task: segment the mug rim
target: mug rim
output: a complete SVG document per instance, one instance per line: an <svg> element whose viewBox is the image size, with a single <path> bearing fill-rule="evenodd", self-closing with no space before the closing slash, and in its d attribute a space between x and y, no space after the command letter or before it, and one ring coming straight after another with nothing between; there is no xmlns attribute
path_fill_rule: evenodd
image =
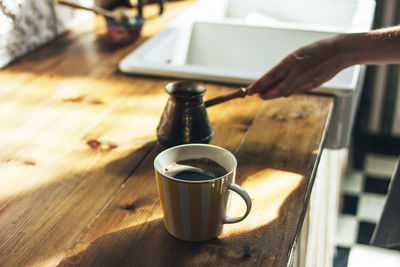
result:
<svg viewBox="0 0 400 267"><path fill-rule="evenodd" d="M162 176L171 180L172 180L183 183L195 184L206 183L212 182L223 178L230 175L236 170L237 164L237 160L233 153L226 149L215 145L207 144L196 143L193 143L189 144L184 144L171 147L164 150L157 155L154 160L153 164L155 171L159 173ZM234 162L234 167L230 169L230 171L223 175L212 179L194 181L190 180L185 180L173 177L164 173L160 172L156 166L156 162L158 158L162 156L162 154L166 153L171 150L180 148L181 147L189 147L187 146L198 147L208 147L218 149L223 151L229 154L233 160Z"/></svg>

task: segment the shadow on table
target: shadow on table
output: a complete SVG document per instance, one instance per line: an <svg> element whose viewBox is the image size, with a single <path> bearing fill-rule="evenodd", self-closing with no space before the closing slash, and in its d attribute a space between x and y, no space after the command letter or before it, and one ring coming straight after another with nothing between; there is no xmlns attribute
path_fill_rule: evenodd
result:
<svg viewBox="0 0 400 267"><path fill-rule="evenodd" d="M285 227L285 218L279 215L276 219L255 229L229 235L203 242L189 242L176 239L166 232L162 218L157 219L104 235L91 242L87 248L79 253L64 259L58 266L214 266L218 264L225 266L286 266L295 236L296 229L288 227L284 232L281 227ZM291 202L290 195L280 207L280 211L287 209Z"/></svg>

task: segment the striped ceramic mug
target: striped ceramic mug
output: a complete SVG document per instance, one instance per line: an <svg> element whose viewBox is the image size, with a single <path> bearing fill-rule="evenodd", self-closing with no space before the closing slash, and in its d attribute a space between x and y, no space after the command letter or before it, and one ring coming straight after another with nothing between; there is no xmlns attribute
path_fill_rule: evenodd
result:
<svg viewBox="0 0 400 267"><path fill-rule="evenodd" d="M237 163L235 156L230 152L223 148L207 144L186 144L167 149L157 155L154 161L155 172L159 196L164 216L165 227L170 234L179 239L191 241L199 241L211 239L220 235L223 228L223 224L240 222L249 214L251 207L251 200L247 192L238 185L234 183ZM206 180L195 181L191 181L175 178L167 174L166 168L174 162L190 159L199 159L202 158L208 158L218 163L226 170L226 174L219 177ZM246 203L247 209L244 215L240 217L230 217L225 214L230 201L230 191L233 191L240 195Z"/></svg>

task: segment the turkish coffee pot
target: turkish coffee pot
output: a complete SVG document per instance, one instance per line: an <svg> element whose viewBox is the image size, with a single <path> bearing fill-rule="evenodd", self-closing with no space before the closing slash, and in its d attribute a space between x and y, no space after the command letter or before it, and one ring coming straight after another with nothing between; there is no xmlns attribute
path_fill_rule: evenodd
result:
<svg viewBox="0 0 400 267"><path fill-rule="evenodd" d="M177 81L166 85L165 90L170 96L165 107L159 123L157 127L157 138L160 143L168 147L182 144L193 143L210 143L214 132L210 123L206 110L206 108L238 97L245 97L247 93L246 88L241 88L235 92L208 100L204 102L202 98L206 91L205 87L197 83L189 81Z"/></svg>

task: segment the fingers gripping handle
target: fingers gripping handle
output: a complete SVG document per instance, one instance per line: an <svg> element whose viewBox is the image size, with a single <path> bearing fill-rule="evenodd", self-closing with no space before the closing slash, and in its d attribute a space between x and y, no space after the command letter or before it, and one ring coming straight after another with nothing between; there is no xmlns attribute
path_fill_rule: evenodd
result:
<svg viewBox="0 0 400 267"><path fill-rule="evenodd" d="M251 209L252 204L251 199L247 192L241 187L239 185L232 183L228 185L228 189L229 189L235 192L241 196L245 202L247 207L246 211L244 215L240 217L233 217L225 216L223 220L223 223L226 224L232 223L236 223L241 221L247 217Z"/></svg>

